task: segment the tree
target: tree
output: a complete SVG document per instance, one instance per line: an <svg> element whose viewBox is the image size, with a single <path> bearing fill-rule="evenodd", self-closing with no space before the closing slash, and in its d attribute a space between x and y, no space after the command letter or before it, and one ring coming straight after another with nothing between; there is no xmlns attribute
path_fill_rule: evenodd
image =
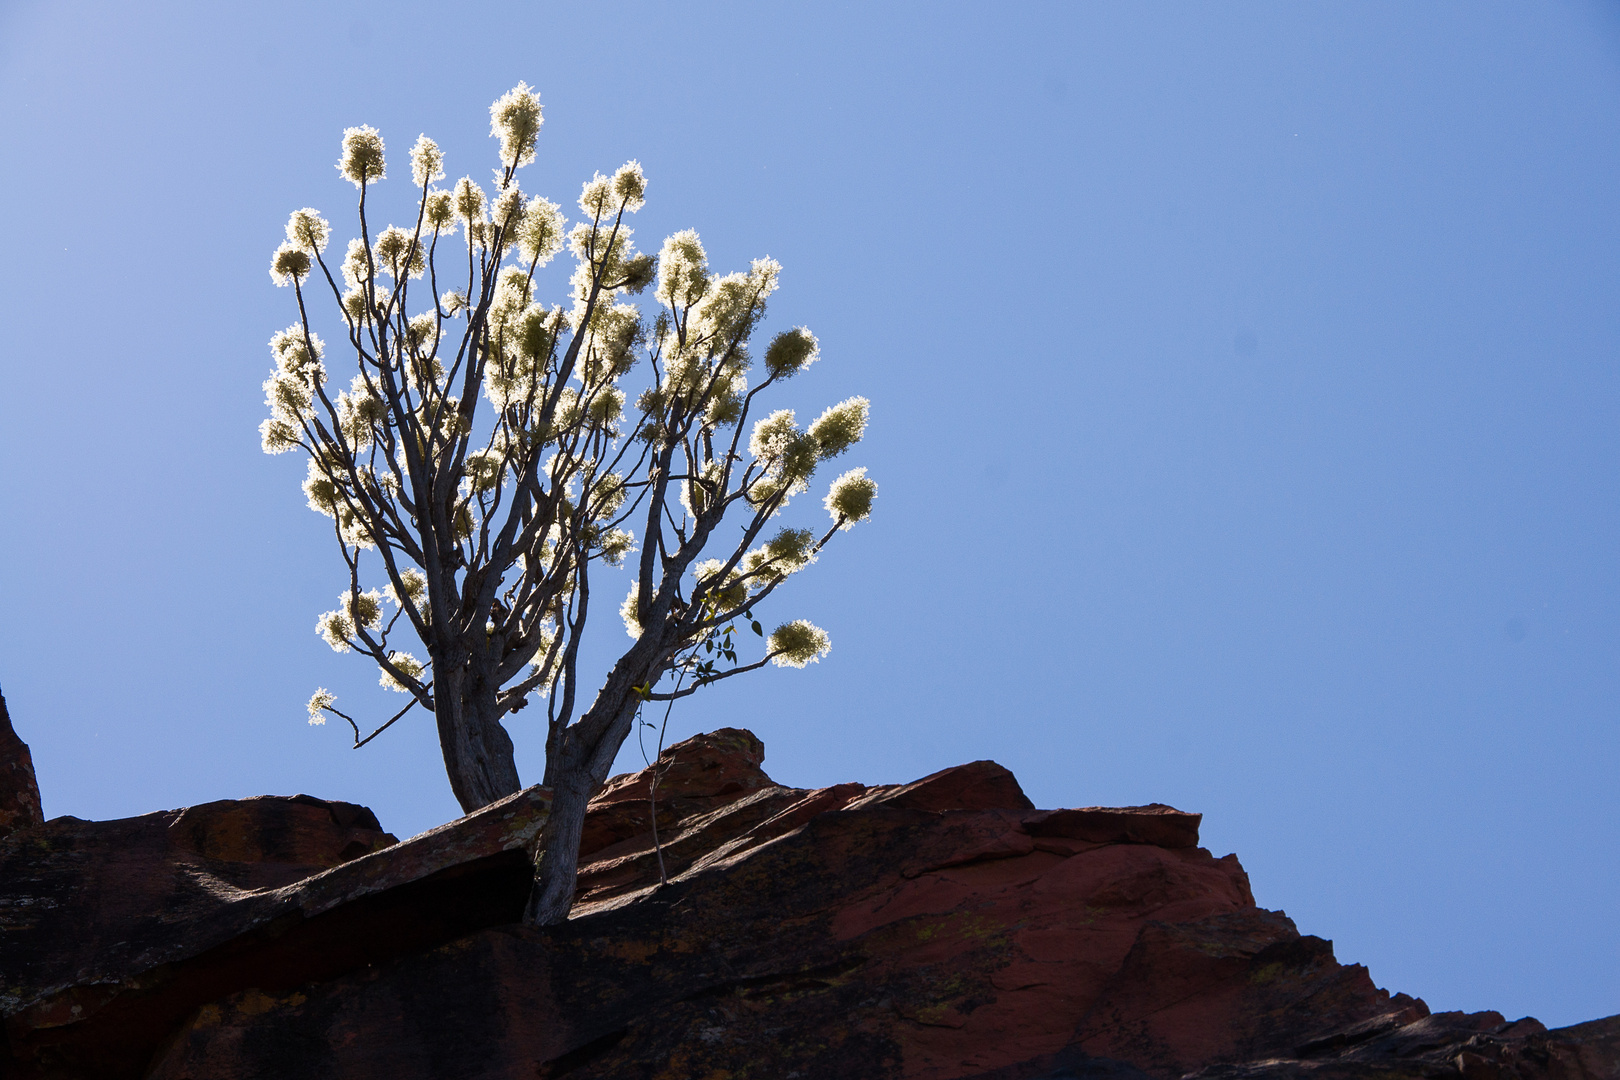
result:
<svg viewBox="0 0 1620 1080"><path fill-rule="evenodd" d="M869 402L850 397L803 426L787 408L757 418L756 397L817 360L817 339L803 326L776 333L763 353L763 378L750 388L750 344L781 270L767 257L740 273L712 274L695 231L668 236L657 258L636 251L626 219L643 205L647 182L637 161L584 183L572 229L556 203L521 192L515 176L533 157L542 119L539 96L522 83L491 105L491 135L501 141L493 192L464 177L445 190L442 151L424 134L410 151L414 223L373 232L366 200L386 172L383 137L369 126L345 130L338 171L358 189L358 233L335 268L325 257L332 226L312 208L294 211L272 260L272 279L293 289L299 319L270 340L276 368L264 385L271 415L260 427L266 452L305 451L308 506L330 518L347 577L337 608L320 616L317 630L336 651L362 653L380 668L382 685L409 695L406 707L367 736L323 688L308 703L312 724L332 713L350 722L359 748L419 704L433 713L450 785L467 813L521 788L503 718L541 697L546 701L546 783L554 792L528 917L544 924L565 918L571 902L586 801L600 788L644 701L668 701L767 664L802 667L828 653L827 634L802 619L783 623L769 635L759 660L739 662L732 632L740 619L764 638L753 612L837 534L869 516L877 487L860 467L834 479L823 502L833 524L823 533L771 524L818 469L862 438ZM622 566L631 580L620 613L633 641L589 694L578 653L601 575ZM309 307L324 285L337 304L334 321L357 366L348 388L334 393ZM566 246L576 262L568 307L535 301L535 274ZM651 326L629 298L652 286L659 310ZM640 365L647 383L630 406L622 382ZM396 646L403 633L420 641L425 657ZM717 533L728 514L741 533Z"/></svg>

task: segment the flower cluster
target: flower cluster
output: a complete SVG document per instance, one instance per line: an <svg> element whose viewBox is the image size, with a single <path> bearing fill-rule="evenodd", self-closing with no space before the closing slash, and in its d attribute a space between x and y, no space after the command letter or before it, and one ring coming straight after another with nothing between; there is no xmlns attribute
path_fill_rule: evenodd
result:
<svg viewBox="0 0 1620 1080"><path fill-rule="evenodd" d="M824 631L805 620L798 620L781 625L774 630L767 641L772 661L777 666L803 668L809 663L818 661L830 652L830 639Z"/></svg>
<svg viewBox="0 0 1620 1080"><path fill-rule="evenodd" d="M321 687L316 690L307 704L309 723L313 725L322 725L326 722L323 712L335 703L336 697L325 688Z"/></svg>
<svg viewBox="0 0 1620 1080"><path fill-rule="evenodd" d="M425 665L411 654L399 651L390 651L387 655L388 663L413 680L419 680L426 669ZM379 683L384 688L407 693L411 688L398 680L387 667L382 667Z"/></svg>
<svg viewBox="0 0 1620 1080"><path fill-rule="evenodd" d="M877 488L876 483L867 477L866 467L860 467L842 474L832 483L824 505L841 530L848 531L854 524L867 519L870 515Z"/></svg>
<svg viewBox="0 0 1620 1080"><path fill-rule="evenodd" d="M366 184L384 179L386 175L383 140L379 132L368 125L344 129L341 156L337 167L341 175L350 181L358 188L364 188Z"/></svg>
<svg viewBox="0 0 1620 1080"><path fill-rule="evenodd" d="M509 167L526 165L534 162L537 137L543 122L543 113L538 94L530 89L523 81L490 106L491 136L501 139L500 160Z"/></svg>

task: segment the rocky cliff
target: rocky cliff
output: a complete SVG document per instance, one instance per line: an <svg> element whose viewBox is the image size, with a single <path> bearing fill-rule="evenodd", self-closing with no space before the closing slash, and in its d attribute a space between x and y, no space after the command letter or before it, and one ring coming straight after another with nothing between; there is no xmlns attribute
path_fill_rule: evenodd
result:
<svg viewBox="0 0 1620 1080"><path fill-rule="evenodd" d="M39 824L43 820L39 792L28 746L15 734L2 693L0 695L0 837L19 829Z"/></svg>
<svg viewBox="0 0 1620 1080"><path fill-rule="evenodd" d="M613 779L594 802L587 822L577 906L566 926L541 930L520 926L531 847L549 806L545 788L533 788L427 834L397 843L365 808L303 796L222 802L113 822L39 821L23 814L0 844L0 1076L219 1080L223 1078L887 1078L1003 1080L1223 1078L1610 1080L1620 1077L1620 1016L1558 1031L1493 1013L1431 1015L1422 1001L1376 988L1363 967L1339 965L1327 940L1300 935L1286 915L1256 908L1242 866L1198 848L1199 816L1163 806L1035 810L1006 769L978 761L903 786L791 789L763 772L763 746L750 732L728 729L678 744L660 759L658 826L668 884L661 885L645 772ZM19 783L10 746L0 730L0 786ZM0 812L28 801L0 789Z"/></svg>

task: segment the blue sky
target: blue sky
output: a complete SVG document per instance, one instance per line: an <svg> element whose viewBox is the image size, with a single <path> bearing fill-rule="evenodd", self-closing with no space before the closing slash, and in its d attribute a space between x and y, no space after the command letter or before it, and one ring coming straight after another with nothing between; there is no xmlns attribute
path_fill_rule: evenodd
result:
<svg viewBox="0 0 1620 1080"><path fill-rule="evenodd" d="M338 728L305 725L302 705L317 684L379 719L400 701L312 632L343 583L324 520L303 508L301 464L258 450L268 337L293 315L265 271L289 211L308 204L341 222L354 192L333 170L344 126L378 126L397 162L420 131L440 140L451 175L489 176L488 103L522 78L542 92L547 121L523 186L571 206L582 180L637 157L650 177L641 246L695 226L722 272L769 253L786 267L766 331L805 322L821 337L824 359L778 400L807 414L857 392L873 401L869 439L852 454L882 485L875 519L837 542L767 613L826 626L834 649L821 665L726 683L676 709L672 736L739 724L765 739L772 776L798 786L907 780L973 758L1002 761L1040 806L1165 802L1205 813L1205 844L1241 855L1259 900L1435 1009L1495 1009L1560 1025L1620 1011L1620 701L1619 207L1620 19L1612 6L1575 3L554 5L38 3L0 2L0 199L7 208L0 363L0 683L37 763L47 813L104 819L218 798L298 791L367 803L401 836L455 815L429 722L420 715L356 753ZM510 723L525 780L538 780L543 749L526 711ZM593 648L604 669L624 631L603 618Z"/></svg>

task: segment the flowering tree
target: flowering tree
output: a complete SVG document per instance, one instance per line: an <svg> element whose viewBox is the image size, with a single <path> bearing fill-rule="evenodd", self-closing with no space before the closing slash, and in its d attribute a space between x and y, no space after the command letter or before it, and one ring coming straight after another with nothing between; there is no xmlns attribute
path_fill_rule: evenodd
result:
<svg viewBox="0 0 1620 1080"><path fill-rule="evenodd" d="M860 467L837 477L824 499L832 524L824 533L771 524L821 465L862 438L869 403L851 397L802 427L785 408L759 418L755 397L817 360L817 340L802 326L777 334L763 351L763 376L750 388L750 341L780 274L776 261L756 259L746 273L712 274L696 232L670 235L657 258L636 252L626 219L643 205L646 181L636 161L585 182L572 229L557 204L521 192L515 175L533 159L542 117L539 97L522 83L491 105L491 133L501 144L492 192L465 177L443 190L442 151L424 135L410 151L414 221L374 230L366 199L386 173L383 138L371 127L346 129L338 169L358 190L358 232L338 264L325 258L332 227L312 208L293 212L270 271L277 284L292 286L299 319L270 340L276 368L264 385L271 415L260 427L266 453L305 452L308 506L330 518L346 574L337 608L320 616L317 630L336 651L362 653L380 668L382 685L409 695L407 707L367 736L324 689L308 703L312 724L333 713L352 724L357 748L419 704L433 714L451 787L466 812L520 790L511 741L501 721L537 697L546 700L546 783L554 792L528 917L544 924L567 917L586 803L603 782L644 701L667 701L769 663L800 667L827 654L827 634L802 619L777 626L757 661L739 661L732 631L740 620L765 637L752 613L836 534L869 516L876 488ZM579 648L601 575L620 566L630 586L619 612L633 641L598 683L579 672ZM335 301L334 323L356 365L347 389L333 391L309 305L325 289ZM568 305L547 307L534 299L534 274L566 246L576 262ZM629 298L651 286L659 308L651 326ZM621 384L640 365L646 384L631 405ZM742 532L715 532L728 514Z"/></svg>

